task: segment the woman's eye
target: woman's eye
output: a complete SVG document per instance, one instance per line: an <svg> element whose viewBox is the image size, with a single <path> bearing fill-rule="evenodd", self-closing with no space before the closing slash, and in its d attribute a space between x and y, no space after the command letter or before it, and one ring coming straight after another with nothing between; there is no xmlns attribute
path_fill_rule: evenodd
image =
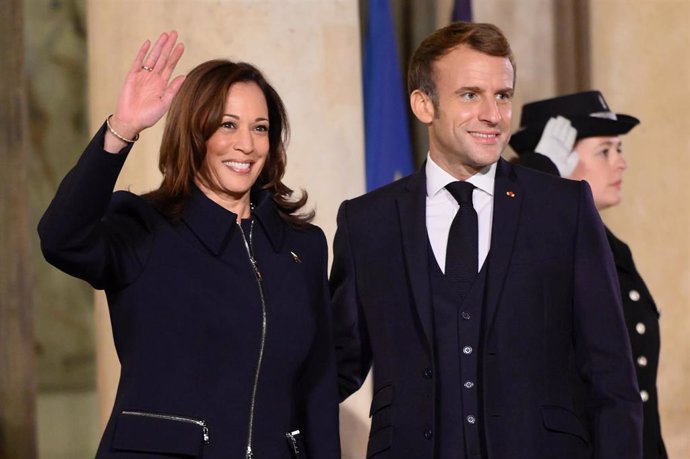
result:
<svg viewBox="0 0 690 459"><path fill-rule="evenodd" d="M255 129L260 132L268 132L268 126L264 125L257 125Z"/></svg>
<svg viewBox="0 0 690 459"><path fill-rule="evenodd" d="M232 129L235 128L235 124L232 122L228 121L221 123L221 127L228 129Z"/></svg>

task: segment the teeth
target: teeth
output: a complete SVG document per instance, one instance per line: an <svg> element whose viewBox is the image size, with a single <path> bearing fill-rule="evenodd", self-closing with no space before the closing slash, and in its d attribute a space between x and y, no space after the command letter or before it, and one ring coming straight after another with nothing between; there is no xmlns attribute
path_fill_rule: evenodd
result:
<svg viewBox="0 0 690 459"><path fill-rule="evenodd" d="M234 169L243 170L248 170L250 167L250 163L234 161L223 161L223 164L230 167Z"/></svg>
<svg viewBox="0 0 690 459"><path fill-rule="evenodd" d="M474 132L470 133L474 136L482 138L492 138L497 137L498 134L487 134L476 132Z"/></svg>

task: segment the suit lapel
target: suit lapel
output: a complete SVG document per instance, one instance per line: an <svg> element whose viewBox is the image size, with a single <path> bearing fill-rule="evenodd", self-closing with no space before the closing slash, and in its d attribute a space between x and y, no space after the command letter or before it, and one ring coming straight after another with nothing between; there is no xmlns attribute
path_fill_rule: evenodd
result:
<svg viewBox="0 0 690 459"><path fill-rule="evenodd" d="M428 352L431 352L432 328L432 312L430 302L431 295L428 271L428 256L426 222L426 183L425 170L424 166L410 177L407 187L397 199L398 212L404 256L408 278L408 283L411 288L417 314L427 339Z"/></svg>
<svg viewBox="0 0 690 459"><path fill-rule="evenodd" d="M497 165L494 193L494 200L491 245L488 257L488 268L485 318L486 330L491 330L511 257L517 233L518 220L523 199L523 190L518 182L512 165L501 158Z"/></svg>

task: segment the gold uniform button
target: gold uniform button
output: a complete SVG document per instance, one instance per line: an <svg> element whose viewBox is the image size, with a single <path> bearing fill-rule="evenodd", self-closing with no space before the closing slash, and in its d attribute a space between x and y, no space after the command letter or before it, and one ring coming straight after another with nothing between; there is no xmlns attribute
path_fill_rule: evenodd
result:
<svg viewBox="0 0 690 459"><path fill-rule="evenodd" d="M641 390L640 393L641 399L643 402L647 402L649 399L649 395L647 391L645 390Z"/></svg>
<svg viewBox="0 0 690 459"><path fill-rule="evenodd" d="M640 322L638 322L635 327L636 332L640 335L644 335L646 331L646 327L644 323Z"/></svg>
<svg viewBox="0 0 690 459"><path fill-rule="evenodd" d="M647 366L648 362L647 358L646 357L642 355L643 356L639 356L636 361L638 366L643 368Z"/></svg>
<svg viewBox="0 0 690 459"><path fill-rule="evenodd" d="M629 299L635 302L639 301L640 297L640 293L637 290L633 289L629 291Z"/></svg>

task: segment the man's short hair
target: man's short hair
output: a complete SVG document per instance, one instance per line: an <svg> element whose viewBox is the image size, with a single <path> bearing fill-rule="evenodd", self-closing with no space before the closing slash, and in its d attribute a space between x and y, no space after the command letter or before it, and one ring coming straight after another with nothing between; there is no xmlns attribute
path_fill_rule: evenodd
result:
<svg viewBox="0 0 690 459"><path fill-rule="evenodd" d="M458 21L436 31L423 40L413 55L409 65L407 82L409 94L418 89L428 95L432 101L434 108L438 110L438 96L433 71L433 64L438 60L459 46L464 45L474 50L491 56L508 58L515 72L516 66L513 54L507 39L501 30L493 24L483 23L474 23Z"/></svg>

